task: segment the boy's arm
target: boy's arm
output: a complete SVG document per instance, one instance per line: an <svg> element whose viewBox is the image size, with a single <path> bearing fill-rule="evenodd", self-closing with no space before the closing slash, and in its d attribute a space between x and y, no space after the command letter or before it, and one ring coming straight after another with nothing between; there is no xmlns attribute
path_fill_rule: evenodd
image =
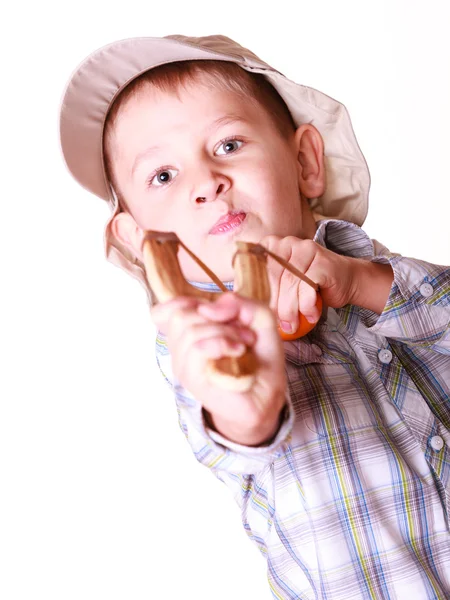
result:
<svg viewBox="0 0 450 600"><path fill-rule="evenodd" d="M261 472L266 468L278 457L284 453L289 443L294 420L294 413L289 393L286 393L286 407L282 410L278 429L267 443L260 446L244 446L229 440L218 432L199 403L189 392L180 385L172 374L171 359L165 341L165 336L159 333L157 339L156 357L159 368L166 381L174 393L178 412L180 426L197 460L215 472L225 472L237 475L255 475Z"/></svg>
<svg viewBox="0 0 450 600"><path fill-rule="evenodd" d="M355 267L355 279L357 282L357 286L350 304L361 307L380 315L384 310L390 295L394 278L393 270L390 264L386 264L359 259L353 259Z"/></svg>
<svg viewBox="0 0 450 600"><path fill-rule="evenodd" d="M394 254L374 240L375 254L371 261L362 261L358 282L358 290L351 304L364 307L368 311L361 311L361 317L364 323L371 331L412 346L426 347L445 354L450 354L450 268ZM391 275L391 285L389 285L389 271Z"/></svg>

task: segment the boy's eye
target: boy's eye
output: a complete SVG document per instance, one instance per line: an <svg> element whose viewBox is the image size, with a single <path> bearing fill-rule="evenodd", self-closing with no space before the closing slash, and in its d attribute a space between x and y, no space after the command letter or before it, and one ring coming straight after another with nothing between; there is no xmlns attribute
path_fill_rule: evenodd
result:
<svg viewBox="0 0 450 600"><path fill-rule="evenodd" d="M216 152L215 151L216 155L224 155L233 153L240 148L244 143L240 140L234 139L230 139L225 141L221 142Z"/></svg>
<svg viewBox="0 0 450 600"><path fill-rule="evenodd" d="M161 187L166 184L170 183L175 176L177 172L175 169L164 168L160 170L154 175L149 179L149 186Z"/></svg>

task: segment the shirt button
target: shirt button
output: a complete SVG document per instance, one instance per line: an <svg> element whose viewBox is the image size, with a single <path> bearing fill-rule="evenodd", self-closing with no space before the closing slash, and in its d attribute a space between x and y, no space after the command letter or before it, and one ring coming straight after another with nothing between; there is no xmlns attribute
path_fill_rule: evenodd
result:
<svg viewBox="0 0 450 600"><path fill-rule="evenodd" d="M378 356L379 360L382 364L389 364L392 360L393 356L391 351L387 349L383 349L378 352Z"/></svg>
<svg viewBox="0 0 450 600"><path fill-rule="evenodd" d="M311 347L311 348L316 355L317 356L321 356L322 354L323 353L321 348L316 344L312 344Z"/></svg>
<svg viewBox="0 0 450 600"><path fill-rule="evenodd" d="M438 452L439 451L443 448L444 444L442 437L438 436L433 436L430 441L431 446L434 450Z"/></svg>
<svg viewBox="0 0 450 600"><path fill-rule="evenodd" d="M420 287L420 293L423 297L427 298L431 296L433 294L434 290L431 284L427 283L423 283Z"/></svg>

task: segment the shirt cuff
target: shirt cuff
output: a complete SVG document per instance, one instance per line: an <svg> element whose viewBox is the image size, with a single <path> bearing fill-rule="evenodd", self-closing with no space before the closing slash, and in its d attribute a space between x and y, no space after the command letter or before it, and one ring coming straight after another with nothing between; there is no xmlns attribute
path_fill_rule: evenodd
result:
<svg viewBox="0 0 450 600"><path fill-rule="evenodd" d="M271 439L269 443L264 444L257 446L245 446L229 440L216 431L213 430L206 426L205 430L207 434L214 442L235 452L244 454L248 456L255 456L267 454L271 455L275 458L279 456L278 451L280 447L287 439L292 430L294 418L294 413L289 392L286 392L286 403L281 413L279 426L277 432Z"/></svg>
<svg viewBox="0 0 450 600"><path fill-rule="evenodd" d="M289 392L286 391L286 404L281 424L277 433L269 444L255 447L244 446L231 441L208 427L205 421L201 405L195 401L190 403L190 407L179 405L180 424L198 461L214 471L223 471L235 474L255 475L263 470L278 458L285 454L287 447L290 443L295 416Z"/></svg>

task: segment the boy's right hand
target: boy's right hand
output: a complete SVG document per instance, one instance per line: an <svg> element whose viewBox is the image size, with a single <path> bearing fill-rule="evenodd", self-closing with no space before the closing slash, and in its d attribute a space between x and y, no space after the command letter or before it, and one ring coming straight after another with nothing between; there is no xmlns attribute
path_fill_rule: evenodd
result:
<svg viewBox="0 0 450 600"><path fill-rule="evenodd" d="M284 366L284 351L277 329L276 318L268 306L232 293L221 294L214 303L191 297L180 297L152 308L152 317L159 330L167 336L168 347L171 354L173 372L181 385L191 393L207 412L214 428L225 437L242 445L253 446L261 445L271 439L278 429L280 413L285 404L286 380ZM231 392L211 383L207 375L207 362L225 355L238 356L244 352L245 346L250 347L257 358L258 366L253 385L247 392Z"/></svg>

